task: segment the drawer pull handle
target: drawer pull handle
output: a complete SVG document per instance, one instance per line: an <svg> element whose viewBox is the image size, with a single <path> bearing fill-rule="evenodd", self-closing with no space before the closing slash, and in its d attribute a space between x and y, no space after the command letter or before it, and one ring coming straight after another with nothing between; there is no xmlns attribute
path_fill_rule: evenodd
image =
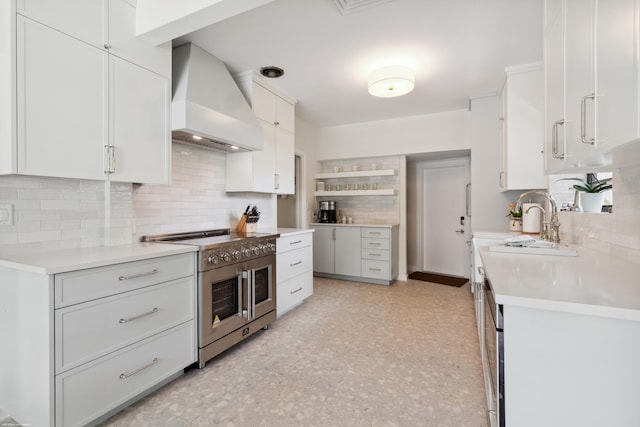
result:
<svg viewBox="0 0 640 427"><path fill-rule="evenodd" d="M304 288L300 287L298 289L291 291L290 290L290 294L294 294L297 293L303 289Z"/></svg>
<svg viewBox="0 0 640 427"><path fill-rule="evenodd" d="M290 268L291 267L302 264L302 261L297 261L299 262L296 262L292 264L290 264Z"/></svg>
<svg viewBox="0 0 640 427"><path fill-rule="evenodd" d="M152 271L125 276L119 276L118 280L122 281L132 279L138 278L151 275L158 273L158 269L153 269Z"/></svg>
<svg viewBox="0 0 640 427"><path fill-rule="evenodd" d="M378 242L370 242L369 245L372 246L379 246L382 244Z"/></svg>
<svg viewBox="0 0 640 427"><path fill-rule="evenodd" d="M382 255L379 253L369 253L369 256L379 257Z"/></svg>
<svg viewBox="0 0 640 427"><path fill-rule="evenodd" d="M156 313L159 309L155 306L153 309L149 311L132 317L119 319L119 323L122 324L127 323L140 318Z"/></svg>
<svg viewBox="0 0 640 427"><path fill-rule="evenodd" d="M375 271L379 272L382 270L378 268L369 268L370 271Z"/></svg>
<svg viewBox="0 0 640 427"><path fill-rule="evenodd" d="M300 240L296 241L290 242L290 246L291 245L302 243L302 240Z"/></svg>
<svg viewBox="0 0 640 427"><path fill-rule="evenodd" d="M125 379L134 375L156 364L159 360L156 356L151 362L139 368L132 371L120 374L119 377L121 379Z"/></svg>

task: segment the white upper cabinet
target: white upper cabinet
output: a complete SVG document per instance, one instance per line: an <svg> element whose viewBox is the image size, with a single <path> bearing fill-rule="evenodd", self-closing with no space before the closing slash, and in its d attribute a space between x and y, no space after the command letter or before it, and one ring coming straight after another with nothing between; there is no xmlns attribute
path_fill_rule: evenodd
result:
<svg viewBox="0 0 640 427"><path fill-rule="evenodd" d="M170 179L170 143L169 134L171 87L168 79L117 57L110 56L110 118L109 125L110 146L114 147L114 163L112 167L111 180L123 182L168 183Z"/></svg>
<svg viewBox="0 0 640 427"><path fill-rule="evenodd" d="M544 96L543 91L544 81L541 63L506 68L506 80L500 96L502 105L501 160L500 187L502 191L546 188L546 182L544 174L544 139L543 135L544 125Z"/></svg>
<svg viewBox="0 0 640 427"><path fill-rule="evenodd" d="M65 35L39 23L17 16L17 88L18 92L17 101L17 174L92 179L105 179L103 158L107 142L106 118L107 114L107 92L106 81L108 65L108 55L76 39Z"/></svg>
<svg viewBox="0 0 640 427"><path fill-rule="evenodd" d="M227 153L226 158L226 192L258 192L280 194L295 194L295 137L294 133L295 113L295 101L291 101L280 95L272 88L267 88L265 83L252 73L246 73L237 77L237 82L242 92L252 107L254 113L261 123L264 133L264 150L238 153Z"/></svg>
<svg viewBox="0 0 640 427"><path fill-rule="evenodd" d="M599 167L616 166L616 161L608 155L613 149L639 138L639 97L638 83L640 70L638 64L639 26L640 0L545 0L545 29L544 33L546 109L545 120L545 172L550 173L566 171L587 170Z"/></svg>
<svg viewBox="0 0 640 427"><path fill-rule="evenodd" d="M16 22L15 28L3 29L3 35L10 39L7 51L3 50L0 64L2 71L15 67L15 76L0 81L2 93L11 97L15 112L2 110L2 120L15 121L16 126L8 132L2 127L3 139L0 143L0 153L12 160L0 162L0 173L152 183L168 183L170 176L170 125L169 121L171 50L170 43L160 47L146 45L135 37L135 5L126 0L17 0L15 9L8 7L0 8L0 22Z"/></svg>

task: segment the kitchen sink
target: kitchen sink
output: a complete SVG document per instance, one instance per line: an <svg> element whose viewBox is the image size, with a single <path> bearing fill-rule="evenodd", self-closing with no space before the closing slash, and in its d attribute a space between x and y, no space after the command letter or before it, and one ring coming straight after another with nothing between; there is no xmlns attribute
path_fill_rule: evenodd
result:
<svg viewBox="0 0 640 427"><path fill-rule="evenodd" d="M573 257L578 256L578 252L575 250L563 245L557 245L551 248L520 246L508 246L505 244L501 244L497 245L493 245L489 246L489 252L511 253L520 254L541 255L564 256L568 256Z"/></svg>

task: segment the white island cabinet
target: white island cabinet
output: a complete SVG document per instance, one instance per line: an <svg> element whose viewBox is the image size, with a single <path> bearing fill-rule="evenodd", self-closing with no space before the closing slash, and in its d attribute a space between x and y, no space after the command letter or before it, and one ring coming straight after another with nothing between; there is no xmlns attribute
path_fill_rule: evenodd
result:
<svg viewBox="0 0 640 427"><path fill-rule="evenodd" d="M90 248L10 257L0 260L0 276L4 280L0 289L0 332L5 348L12 348L0 355L0 410L22 425L45 426L82 426L104 418L182 373L184 368L196 361L196 260L192 248L158 244L135 244L119 246Z"/></svg>
<svg viewBox="0 0 640 427"><path fill-rule="evenodd" d="M313 294L313 229L277 229L280 236L276 242L276 265L277 293L276 297L277 305L277 316L279 317L301 304L305 299Z"/></svg>
<svg viewBox="0 0 640 427"><path fill-rule="evenodd" d="M488 386L495 383L504 399L495 409L489 406L500 425L528 427L548 426L553 427L577 426L588 427L640 425L640 407L637 400L640 394L640 294L637 287L640 265L580 247L577 257L493 252L491 246L480 249L487 282L493 290L495 304L492 316L485 314L485 342L498 344L484 346L486 360L498 368L489 371L493 376L486 377ZM502 320L502 333L490 328L493 315Z"/></svg>

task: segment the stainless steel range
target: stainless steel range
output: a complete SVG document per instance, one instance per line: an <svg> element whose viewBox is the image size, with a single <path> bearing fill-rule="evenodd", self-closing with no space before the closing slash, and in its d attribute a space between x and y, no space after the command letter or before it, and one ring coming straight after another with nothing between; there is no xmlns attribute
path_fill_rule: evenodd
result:
<svg viewBox="0 0 640 427"><path fill-rule="evenodd" d="M193 232L145 236L142 240L148 242L158 242L194 245L199 247L198 274L198 316L199 320L198 355L198 362L200 369L204 367L207 361L261 329L266 329L269 323L276 320L276 259L275 255L277 234L257 233L248 234L230 233L230 229L220 229Z"/></svg>

